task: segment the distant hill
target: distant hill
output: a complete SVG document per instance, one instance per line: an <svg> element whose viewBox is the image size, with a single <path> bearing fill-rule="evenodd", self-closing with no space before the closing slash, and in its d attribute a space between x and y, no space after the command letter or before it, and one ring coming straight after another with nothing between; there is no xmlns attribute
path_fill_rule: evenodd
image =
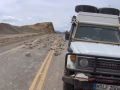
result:
<svg viewBox="0 0 120 90"><path fill-rule="evenodd" d="M26 27L22 28L24 27L13 26L15 29L19 31L19 33L23 34L28 33L40 33L41 31L36 30L32 28Z"/></svg>
<svg viewBox="0 0 120 90"><path fill-rule="evenodd" d="M55 33L54 28L52 22L47 22L43 23L39 23L31 25L19 26L15 26L8 24L4 23L0 23L0 34L18 34L31 33L37 33L44 32Z"/></svg>
<svg viewBox="0 0 120 90"><path fill-rule="evenodd" d="M0 23L0 34L18 34L19 32L19 30L15 28L11 25L10 24Z"/></svg>
<svg viewBox="0 0 120 90"><path fill-rule="evenodd" d="M31 25L22 26L22 28L31 28L37 30L41 30L39 31L44 32L55 33L55 32L52 22L45 22L43 23L38 23Z"/></svg>

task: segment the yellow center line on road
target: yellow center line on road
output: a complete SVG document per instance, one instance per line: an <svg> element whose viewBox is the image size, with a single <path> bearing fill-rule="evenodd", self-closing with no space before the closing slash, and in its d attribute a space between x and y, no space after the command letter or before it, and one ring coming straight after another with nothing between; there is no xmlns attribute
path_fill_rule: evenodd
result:
<svg viewBox="0 0 120 90"><path fill-rule="evenodd" d="M52 56L54 52L53 49L49 60L50 61L48 61L43 73L39 83L38 84L37 89L35 90L41 90L46 76L50 63Z"/></svg>
<svg viewBox="0 0 120 90"><path fill-rule="evenodd" d="M50 50L48 54L42 64L39 70L32 83L29 89L30 90L34 90L36 84L39 77L42 73L42 71L46 64L50 56L52 56L54 52L53 51L55 50ZM50 48L54 48L54 44L55 46L57 42L57 40L55 40L53 46Z"/></svg>
<svg viewBox="0 0 120 90"><path fill-rule="evenodd" d="M54 54L54 50L52 50L52 52L48 61L45 68L41 78L39 82L36 90L41 90L46 76L47 72L51 62L53 54ZM54 46L55 49L57 43L57 39Z"/></svg>
<svg viewBox="0 0 120 90"><path fill-rule="evenodd" d="M50 55L52 51L49 51L48 55L47 56L41 66L38 72L31 85L29 89L29 90L33 90L35 86L39 76L41 73L48 59L48 58Z"/></svg>

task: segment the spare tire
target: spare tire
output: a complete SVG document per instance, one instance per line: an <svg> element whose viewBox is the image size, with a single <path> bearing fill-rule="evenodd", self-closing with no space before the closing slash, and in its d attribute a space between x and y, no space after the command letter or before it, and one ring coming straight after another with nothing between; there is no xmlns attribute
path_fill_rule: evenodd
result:
<svg viewBox="0 0 120 90"><path fill-rule="evenodd" d="M97 7L92 6L88 5L77 5L75 8L75 12L77 12L77 13L81 11L84 12L86 12L97 13L98 11Z"/></svg>
<svg viewBox="0 0 120 90"><path fill-rule="evenodd" d="M105 14L118 15L119 17L120 12L119 14L119 9L113 8L101 8L97 10L99 11L97 12L104 14Z"/></svg>

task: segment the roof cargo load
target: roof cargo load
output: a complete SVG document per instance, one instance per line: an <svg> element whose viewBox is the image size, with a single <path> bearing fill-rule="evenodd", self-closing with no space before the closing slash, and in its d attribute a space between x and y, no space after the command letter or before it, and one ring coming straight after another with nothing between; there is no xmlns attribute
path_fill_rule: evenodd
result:
<svg viewBox="0 0 120 90"><path fill-rule="evenodd" d="M81 11L84 12L86 12L97 13L98 9L97 11L97 7L92 6L88 5L77 5L75 8L75 12L77 12L77 13Z"/></svg>
<svg viewBox="0 0 120 90"><path fill-rule="evenodd" d="M105 14L118 15L119 17L119 10L115 8L101 8L97 11L100 13Z"/></svg>
<svg viewBox="0 0 120 90"><path fill-rule="evenodd" d="M77 18L77 22L82 23L87 23L91 24L89 23L94 24L103 25L107 25L110 26L108 25L113 26L119 26L119 22L118 17L117 15L103 14L99 13L93 13L83 12L79 12L79 13L76 18Z"/></svg>

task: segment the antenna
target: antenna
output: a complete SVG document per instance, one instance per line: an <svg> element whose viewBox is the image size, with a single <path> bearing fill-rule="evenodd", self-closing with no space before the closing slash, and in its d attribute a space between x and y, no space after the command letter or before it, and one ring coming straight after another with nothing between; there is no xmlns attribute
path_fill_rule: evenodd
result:
<svg viewBox="0 0 120 90"><path fill-rule="evenodd" d="M40 22L40 17L39 19L39 24Z"/></svg>

